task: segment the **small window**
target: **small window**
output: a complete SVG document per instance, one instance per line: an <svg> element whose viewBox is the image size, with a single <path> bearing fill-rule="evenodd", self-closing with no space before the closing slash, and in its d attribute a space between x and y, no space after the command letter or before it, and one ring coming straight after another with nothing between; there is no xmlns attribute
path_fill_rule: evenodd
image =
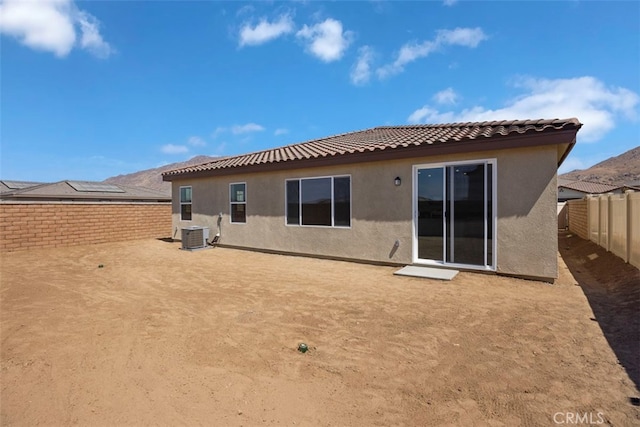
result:
<svg viewBox="0 0 640 427"><path fill-rule="evenodd" d="M188 221L192 219L192 186L187 186L185 187L180 187L180 198L181 220Z"/></svg>
<svg viewBox="0 0 640 427"><path fill-rule="evenodd" d="M334 180L333 196L334 210L334 226L346 227L350 226L351 207L350 182L350 177L336 177Z"/></svg>
<svg viewBox="0 0 640 427"><path fill-rule="evenodd" d="M335 227L350 227L351 208L350 179L350 176L328 177L286 180L286 225L301 225Z"/></svg>
<svg viewBox="0 0 640 427"><path fill-rule="evenodd" d="M246 183L231 183L230 186L230 196L231 218L231 223L246 223Z"/></svg>
<svg viewBox="0 0 640 427"><path fill-rule="evenodd" d="M300 180L291 180L286 182L286 197L287 203L286 207L287 223L289 225L300 225Z"/></svg>

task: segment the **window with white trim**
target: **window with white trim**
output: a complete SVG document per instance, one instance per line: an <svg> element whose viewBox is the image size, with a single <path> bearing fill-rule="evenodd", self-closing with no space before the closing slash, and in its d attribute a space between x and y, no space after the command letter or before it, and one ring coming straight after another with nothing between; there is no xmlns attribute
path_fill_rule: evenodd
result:
<svg viewBox="0 0 640 427"><path fill-rule="evenodd" d="M187 221L192 219L192 186L184 186L180 188L180 204L181 220Z"/></svg>
<svg viewBox="0 0 640 427"><path fill-rule="evenodd" d="M339 227L351 227L351 189L350 176L336 176L332 177L306 178L286 180L286 225Z"/></svg>
<svg viewBox="0 0 640 427"><path fill-rule="evenodd" d="M231 183L230 186L230 201L231 223L246 223L246 183Z"/></svg>

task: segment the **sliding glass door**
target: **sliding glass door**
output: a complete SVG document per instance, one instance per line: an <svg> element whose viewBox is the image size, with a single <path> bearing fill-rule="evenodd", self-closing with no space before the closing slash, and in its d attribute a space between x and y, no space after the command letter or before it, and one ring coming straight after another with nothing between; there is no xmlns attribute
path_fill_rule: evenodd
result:
<svg viewBox="0 0 640 427"><path fill-rule="evenodd" d="M480 161L450 164L428 165L415 167L414 220L415 227L414 250L414 261L422 261L489 269L493 269L495 264L494 259L494 166L495 160Z"/></svg>

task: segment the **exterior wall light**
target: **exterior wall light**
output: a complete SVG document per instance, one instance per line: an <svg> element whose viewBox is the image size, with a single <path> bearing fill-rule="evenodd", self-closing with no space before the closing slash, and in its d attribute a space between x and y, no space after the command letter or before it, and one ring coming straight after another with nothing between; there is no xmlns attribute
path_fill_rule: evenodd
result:
<svg viewBox="0 0 640 427"><path fill-rule="evenodd" d="M395 187L396 186L400 186L401 184L401 179L400 177L396 177L394 180Z"/></svg>

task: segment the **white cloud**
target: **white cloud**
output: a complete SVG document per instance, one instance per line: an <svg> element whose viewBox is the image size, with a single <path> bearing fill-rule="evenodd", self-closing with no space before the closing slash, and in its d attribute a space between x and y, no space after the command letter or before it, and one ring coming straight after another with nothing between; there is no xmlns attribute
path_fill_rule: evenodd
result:
<svg viewBox="0 0 640 427"><path fill-rule="evenodd" d="M488 38L481 28L478 27L474 28L457 28L453 30L438 30L435 40L427 40L420 43L412 42L403 45L399 51L395 61L377 69L377 74L379 78L385 78L395 74L401 73L406 65L420 58L426 57L443 47L453 45L475 48L479 43Z"/></svg>
<svg viewBox="0 0 640 427"><path fill-rule="evenodd" d="M260 132L266 130L266 128L258 124L252 122L242 125L236 125L229 127L219 126L212 132L211 137L214 139L225 133L229 132L234 135L241 135L256 132Z"/></svg>
<svg viewBox="0 0 640 427"><path fill-rule="evenodd" d="M456 103L458 98L458 94L450 87L437 93L433 96L433 100L439 104L446 104L451 105Z"/></svg>
<svg viewBox="0 0 640 427"><path fill-rule="evenodd" d="M388 10L389 9L389 5L387 1L388 0L370 0L370 2L373 6L373 9L376 13L381 14Z"/></svg>
<svg viewBox="0 0 640 427"><path fill-rule="evenodd" d="M444 0L443 2L445 6L451 6L455 5L458 1L459 0Z"/></svg>
<svg viewBox="0 0 640 427"><path fill-rule="evenodd" d="M191 136L187 141L189 145L199 147L206 146L206 142L201 138L197 136Z"/></svg>
<svg viewBox="0 0 640 427"><path fill-rule="evenodd" d="M0 32L16 38L23 44L33 49L51 52L60 57L66 57L77 44L76 26L82 34L79 43L80 47L99 57L108 57L113 51L112 47L103 40L99 32L99 23L97 19L88 13L77 8L72 0L51 0L39 1L5 0L0 5Z"/></svg>
<svg viewBox="0 0 640 427"><path fill-rule="evenodd" d="M437 110L434 109L427 106L425 106L415 111L408 117L407 121L412 124L423 123L446 123L447 121L442 119Z"/></svg>
<svg viewBox="0 0 640 427"><path fill-rule="evenodd" d="M289 133L289 130L285 128L279 128L275 130L274 135L277 136L287 134Z"/></svg>
<svg viewBox="0 0 640 427"><path fill-rule="evenodd" d="M587 76L567 79L549 79L521 78L515 81L514 86L523 90L521 95L511 100L502 108L492 109L476 106L457 112L449 111L441 112L427 104L412 113L408 118L409 123L442 123L479 121L529 119L547 119L576 117L584 124L579 134L580 141L594 142L599 140L616 126L616 122L621 118L637 120L637 107L640 102L640 95L622 87L607 87L595 77Z"/></svg>
<svg viewBox="0 0 640 427"><path fill-rule="evenodd" d="M488 38L481 28L478 27L474 28L457 28L453 30L439 30L436 40L436 44L439 46L446 45L456 45L473 48L477 47L480 43Z"/></svg>
<svg viewBox="0 0 640 427"><path fill-rule="evenodd" d="M231 128L231 132L235 135L243 134L247 133L263 131L266 129L262 126L254 123L248 123L244 125L235 125Z"/></svg>
<svg viewBox="0 0 640 427"><path fill-rule="evenodd" d="M77 18L82 34L80 43L81 47L89 51L96 56L102 58L106 58L113 52L113 48L107 43L103 39L99 32L99 23L97 19L91 15L83 11L78 11Z"/></svg>
<svg viewBox="0 0 640 427"><path fill-rule="evenodd" d="M254 27L248 24L247 24L241 28L239 46L252 45L259 45L277 38L281 36L292 32L294 28L294 24L293 21L289 15L282 15L278 20L271 23L265 19L261 19L259 23Z"/></svg>
<svg viewBox="0 0 640 427"><path fill-rule="evenodd" d="M253 6L249 5L246 5L237 10L236 15L237 16L245 15L248 14L253 13L255 9Z"/></svg>
<svg viewBox="0 0 640 427"><path fill-rule="evenodd" d="M358 51L359 55L356 62L352 68L350 76L351 78L351 82L356 85L362 85L368 83L370 79L371 73L371 63L373 62L375 54L374 50L369 46L363 46Z"/></svg>
<svg viewBox="0 0 640 427"><path fill-rule="evenodd" d="M325 62L331 62L340 59L350 44L354 33L347 31L343 31L342 22L329 18L322 22L311 26L305 25L296 35L300 38L306 41L306 50L313 55Z"/></svg>
<svg viewBox="0 0 640 427"><path fill-rule="evenodd" d="M227 131L227 128L225 127L218 127L212 132L211 136L214 140L216 138Z"/></svg>
<svg viewBox="0 0 640 427"><path fill-rule="evenodd" d="M189 150L187 146L181 145L167 144L161 147L161 151L166 154L178 154L187 153Z"/></svg>

